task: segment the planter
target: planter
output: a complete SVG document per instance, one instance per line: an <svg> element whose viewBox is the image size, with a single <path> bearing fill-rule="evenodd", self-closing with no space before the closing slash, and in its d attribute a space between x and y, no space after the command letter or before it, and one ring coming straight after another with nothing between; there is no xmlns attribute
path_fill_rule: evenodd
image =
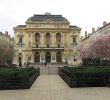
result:
<svg viewBox="0 0 110 100"><path fill-rule="evenodd" d="M29 89L32 85L36 79L39 75L39 69L35 72L37 73L35 73L31 76L27 78L17 80L15 79L11 80L13 79L0 79L0 90L4 90L15 89Z"/></svg>
<svg viewBox="0 0 110 100"><path fill-rule="evenodd" d="M100 68L102 67L98 68L93 68L93 69L89 67L90 68L69 68L71 69L67 68L59 68L59 74L64 81L71 87L91 87L96 86L94 87L98 86L96 87L103 86L109 86L110 88L110 68Z"/></svg>

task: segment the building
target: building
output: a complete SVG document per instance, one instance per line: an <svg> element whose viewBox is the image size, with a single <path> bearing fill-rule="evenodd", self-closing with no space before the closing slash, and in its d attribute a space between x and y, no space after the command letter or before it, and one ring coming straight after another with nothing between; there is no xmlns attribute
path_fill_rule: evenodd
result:
<svg viewBox="0 0 110 100"><path fill-rule="evenodd" d="M13 46L14 42L14 38L11 38L7 31L6 31L4 35L1 31L0 34L0 65L11 64L12 64L13 58L14 49Z"/></svg>
<svg viewBox="0 0 110 100"><path fill-rule="evenodd" d="M73 64L77 62L78 61L77 57L77 53L76 48L79 43L80 39L80 34L81 28L78 28L80 27L70 25L70 23L66 18L61 15L52 15L49 13L45 13L47 14L39 15L34 15L28 19L27 18L26 25L19 25L15 27L14 28L15 42L14 46L15 51L13 63L18 65L21 63L22 65L29 61L29 62L36 63L42 63L46 62L55 63L61 63L68 62L69 64Z"/></svg>
<svg viewBox="0 0 110 100"><path fill-rule="evenodd" d="M92 33L89 33L85 32L85 36L81 39L81 44L85 45L92 41L93 39L94 41L97 37L97 36L110 34L110 22L108 23L104 21L103 24L103 26L102 27L98 27L96 31L95 28L92 28Z"/></svg>

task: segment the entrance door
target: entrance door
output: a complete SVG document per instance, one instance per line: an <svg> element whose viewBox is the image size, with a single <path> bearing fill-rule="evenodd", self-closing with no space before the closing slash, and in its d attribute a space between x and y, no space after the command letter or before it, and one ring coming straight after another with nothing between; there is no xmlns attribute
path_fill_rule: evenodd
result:
<svg viewBox="0 0 110 100"><path fill-rule="evenodd" d="M56 61L58 62L62 62L62 56L61 52L57 52L56 55Z"/></svg>
<svg viewBox="0 0 110 100"><path fill-rule="evenodd" d="M51 62L51 53L50 52L46 52L45 55L45 61L47 62Z"/></svg>
<svg viewBox="0 0 110 100"><path fill-rule="evenodd" d="M40 53L38 52L35 53L34 62L40 62Z"/></svg>

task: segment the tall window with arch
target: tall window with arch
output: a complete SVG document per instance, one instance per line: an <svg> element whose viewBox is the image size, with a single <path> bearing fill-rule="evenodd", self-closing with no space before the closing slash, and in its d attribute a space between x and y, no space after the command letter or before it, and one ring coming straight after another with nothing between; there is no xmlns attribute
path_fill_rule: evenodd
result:
<svg viewBox="0 0 110 100"><path fill-rule="evenodd" d="M19 33L19 38L18 43L19 47L22 47L22 33Z"/></svg>
<svg viewBox="0 0 110 100"><path fill-rule="evenodd" d="M78 44L76 39L77 37L77 35L75 34L73 34L73 48L75 56L76 54L75 55L77 48L77 44Z"/></svg>
<svg viewBox="0 0 110 100"><path fill-rule="evenodd" d="M73 46L76 46L77 44L77 43L76 39L77 35L73 35Z"/></svg>
<svg viewBox="0 0 110 100"><path fill-rule="evenodd" d="M50 42L50 33L47 33L46 36L46 43L49 44Z"/></svg>
<svg viewBox="0 0 110 100"><path fill-rule="evenodd" d="M59 44L61 43L61 35L62 34L58 33L56 35L56 43Z"/></svg>
<svg viewBox="0 0 110 100"><path fill-rule="evenodd" d="M40 42L40 35L41 34L37 33L35 35L35 42L39 44Z"/></svg>

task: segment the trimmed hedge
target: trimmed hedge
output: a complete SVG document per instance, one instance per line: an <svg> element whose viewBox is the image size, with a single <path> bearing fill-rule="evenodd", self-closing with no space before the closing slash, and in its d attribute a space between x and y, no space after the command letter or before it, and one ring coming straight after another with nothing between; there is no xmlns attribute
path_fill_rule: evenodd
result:
<svg viewBox="0 0 110 100"><path fill-rule="evenodd" d="M29 68L0 68L0 89L21 89L30 88L33 83L35 80L39 75L39 68L37 69L31 67Z"/></svg>
<svg viewBox="0 0 110 100"><path fill-rule="evenodd" d="M86 86L105 86L105 85L109 86L110 82L110 67L62 67L64 68L60 68L59 74L66 82L70 87Z"/></svg>

